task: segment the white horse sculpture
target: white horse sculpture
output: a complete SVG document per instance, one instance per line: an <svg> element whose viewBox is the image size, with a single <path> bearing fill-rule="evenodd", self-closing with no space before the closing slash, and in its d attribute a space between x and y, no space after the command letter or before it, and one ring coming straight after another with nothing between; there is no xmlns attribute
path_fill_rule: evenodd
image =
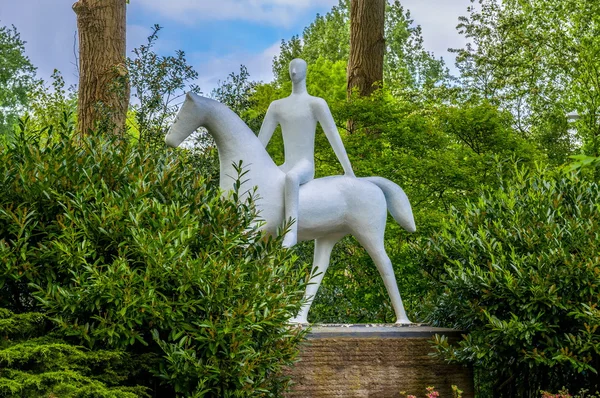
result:
<svg viewBox="0 0 600 398"><path fill-rule="evenodd" d="M396 315L397 323L406 324L410 323L405 311L398 288L391 262L384 248L384 234L388 209L394 218L405 230L412 232L416 230L410 203L402 189L394 183L381 177L356 178L340 176L333 176L313 180L301 186L298 217L298 241L315 240L314 262L312 271L315 276L305 291L305 303L297 317L290 321L296 323L307 323L308 312L328 267L332 249L339 240L349 234L354 236L370 255L382 277ZM167 145L177 147L192 133L200 127L205 127L215 140L219 152L220 168L220 187L225 191L232 190L236 172L233 166L241 160L248 170L240 192L249 191L256 186L259 199L256 204L264 224L262 228L274 236L284 223L284 183L285 175L272 160L256 136L240 118L226 106L216 101L189 92L183 105L165 138Z"/></svg>

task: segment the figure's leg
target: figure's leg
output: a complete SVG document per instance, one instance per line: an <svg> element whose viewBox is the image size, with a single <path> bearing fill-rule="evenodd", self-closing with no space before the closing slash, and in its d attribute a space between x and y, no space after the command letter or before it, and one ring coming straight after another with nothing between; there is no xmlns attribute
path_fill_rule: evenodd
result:
<svg viewBox="0 0 600 398"><path fill-rule="evenodd" d="M330 257L333 247L341 238L341 236L321 238L315 240L314 258L311 273L314 277L310 281L305 292L304 297L305 302L302 307L298 315L289 322L294 323L308 323L307 318L309 310L315 297L329 265Z"/></svg>
<svg viewBox="0 0 600 398"><path fill-rule="evenodd" d="M289 248L297 244L298 224L299 191L300 185L307 182L313 178L314 173L310 164L307 162L305 163L301 163L294 167L286 174L284 187L285 191L284 197L285 217L286 221L291 219L295 220L283 240L283 247Z"/></svg>
<svg viewBox="0 0 600 398"><path fill-rule="evenodd" d="M383 230L381 233L365 234L358 233L355 236L359 242L367 251L374 262L382 278L392 304L396 317L396 324L410 324L411 322L407 317L397 284L391 261L388 256L385 250L383 238Z"/></svg>

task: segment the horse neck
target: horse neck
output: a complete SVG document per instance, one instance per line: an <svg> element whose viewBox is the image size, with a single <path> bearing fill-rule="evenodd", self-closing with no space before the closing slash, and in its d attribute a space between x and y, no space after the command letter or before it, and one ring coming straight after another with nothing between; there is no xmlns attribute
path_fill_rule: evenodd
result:
<svg viewBox="0 0 600 398"><path fill-rule="evenodd" d="M216 101L205 98L201 98L203 102L202 107L206 113L205 126L214 139L219 151L221 170L229 169L232 163L236 164L242 159L243 165L252 169L254 165L261 174L272 175L281 174L281 172L275 164L252 130L231 110L226 106Z"/></svg>

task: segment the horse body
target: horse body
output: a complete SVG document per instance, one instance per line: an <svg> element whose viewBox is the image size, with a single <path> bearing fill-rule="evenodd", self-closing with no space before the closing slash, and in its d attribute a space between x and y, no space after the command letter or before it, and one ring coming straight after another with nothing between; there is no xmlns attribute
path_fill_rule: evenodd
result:
<svg viewBox="0 0 600 398"><path fill-rule="evenodd" d="M361 219L364 213L372 213L378 210L383 201L383 214L386 215L385 200L381 191L368 182L350 177L336 176L322 178L313 180L301 186L300 195L298 234L299 241L311 240L328 236L333 234L354 235L356 228L365 226ZM360 200L349 201L345 199L358 193L362 194L369 193L370 200L365 206L361 206Z"/></svg>
<svg viewBox="0 0 600 398"><path fill-rule="evenodd" d="M307 322L308 311L328 266L330 255L334 245L345 235L351 234L362 244L374 261L383 279L397 317L397 323L410 323L406 315L397 286L391 263L384 249L383 241L388 208L398 223L411 233L415 230L414 220L408 199L400 187L388 180L378 177L356 178L341 176L333 176L313 180L300 187L298 219L298 241L316 240L313 267L318 273L304 295L307 300L295 322ZM204 126L214 138L219 151L220 169L220 187L225 191L230 191L238 174L234 167L241 159L245 172L240 192L247 196L256 186L258 199L256 204L260 219L264 221L263 229L274 236L284 222L284 187L285 175L274 163L255 135L237 115L224 105L188 92L184 103L165 139L168 145L177 146L199 127Z"/></svg>

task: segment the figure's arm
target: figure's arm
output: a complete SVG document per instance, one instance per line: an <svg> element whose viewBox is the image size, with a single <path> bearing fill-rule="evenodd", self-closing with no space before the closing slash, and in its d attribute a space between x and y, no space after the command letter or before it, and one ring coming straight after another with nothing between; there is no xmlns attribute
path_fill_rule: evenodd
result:
<svg viewBox="0 0 600 398"><path fill-rule="evenodd" d="M271 103L267 111L264 119L259 133L258 138L264 147L266 148L278 124L276 120L273 103Z"/></svg>
<svg viewBox="0 0 600 398"><path fill-rule="evenodd" d="M347 176L355 177L354 173L339 133L335 124L333 117L325 100L318 98L315 103L315 111L317 118L331 145Z"/></svg>

